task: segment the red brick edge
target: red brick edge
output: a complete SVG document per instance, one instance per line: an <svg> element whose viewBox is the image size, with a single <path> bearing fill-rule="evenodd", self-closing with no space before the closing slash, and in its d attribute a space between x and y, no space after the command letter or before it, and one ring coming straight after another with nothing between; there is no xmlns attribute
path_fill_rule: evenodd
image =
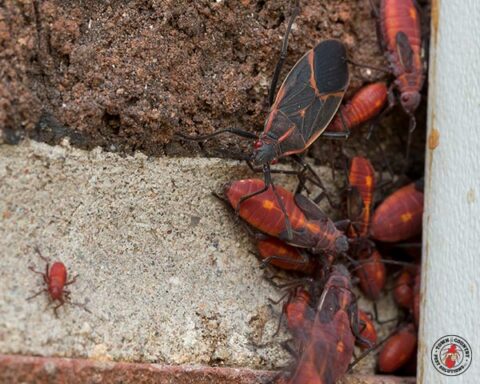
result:
<svg viewBox="0 0 480 384"><path fill-rule="evenodd" d="M52 383L84 384L97 383L107 384L112 383L133 384L156 383L181 384L210 384L237 383L241 384L268 383L275 377L276 372L268 371L259 371L242 368L220 368L196 366L170 366L155 364L102 362L93 360L11 355L0 355L0 383L14 384L19 383L37 384ZM347 377L341 381L345 384L415 384L415 378L401 378L385 376L356 376Z"/></svg>

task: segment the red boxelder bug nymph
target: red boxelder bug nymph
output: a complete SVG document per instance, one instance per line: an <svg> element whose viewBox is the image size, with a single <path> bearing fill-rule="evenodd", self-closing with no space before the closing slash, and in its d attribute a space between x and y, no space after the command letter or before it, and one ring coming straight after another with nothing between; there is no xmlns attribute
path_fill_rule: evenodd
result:
<svg viewBox="0 0 480 384"><path fill-rule="evenodd" d="M388 90L386 84L383 82L378 82L376 83L368 84L355 93L353 97L340 107L338 112L333 120L328 126L326 132L342 132L346 129L350 130L366 122L371 120L378 115L384 108L387 102L388 96Z"/></svg>
<svg viewBox="0 0 480 384"><path fill-rule="evenodd" d="M424 200L423 187L423 179L401 188L386 198L377 208L374 213L370 229L371 237L377 240L385 242L397 242L407 240L421 233L422 227L423 205Z"/></svg>
<svg viewBox="0 0 480 384"><path fill-rule="evenodd" d="M405 268L396 279L393 292L394 298L397 304L401 307L409 310L412 306L413 300L413 289L414 279L409 269Z"/></svg>
<svg viewBox="0 0 480 384"><path fill-rule="evenodd" d="M371 0L370 0L372 7L379 21L379 28L381 44L385 51L392 72L395 77L394 85L400 93L400 102L404 110L410 117L410 123L407 146L407 161L409 156L409 151L412 133L416 125L414 114L421 100L421 93L425 78L424 62L422 55L421 19L414 0L381 0L379 12Z"/></svg>
<svg viewBox="0 0 480 384"><path fill-rule="evenodd" d="M407 363L415 352L417 344L417 335L413 324L409 324L403 328L397 333L392 336L386 341L379 354L378 361L378 367L380 372L387 373L395 372Z"/></svg>
<svg viewBox="0 0 480 384"><path fill-rule="evenodd" d="M370 161L363 157L357 156L352 159L349 174L349 181L350 189L347 202L348 206L348 215L353 224L352 233L353 237L365 238L368 236L370 224L374 190L375 190L375 171Z"/></svg>
<svg viewBox="0 0 480 384"><path fill-rule="evenodd" d="M46 262L45 272L36 271L31 265L28 269L38 274L42 275L46 287L27 299L30 300L38 296L43 292L47 292L52 302L58 301L59 302L54 308L55 315L58 316L57 310L67 302L82 307L88 312L90 312L84 305L71 302L70 293L65 287L74 283L79 275L74 276L70 281L67 281L67 270L65 266L62 262L55 262L50 266L49 260L43 256L38 248L34 249L40 257Z"/></svg>
<svg viewBox="0 0 480 384"><path fill-rule="evenodd" d="M360 253L358 257L360 264L356 269L356 275L359 279L359 284L362 291L366 296L372 300L378 300L380 294L386 283L387 274L386 273L386 268L382 260L380 253L374 248L372 251L366 250Z"/></svg>

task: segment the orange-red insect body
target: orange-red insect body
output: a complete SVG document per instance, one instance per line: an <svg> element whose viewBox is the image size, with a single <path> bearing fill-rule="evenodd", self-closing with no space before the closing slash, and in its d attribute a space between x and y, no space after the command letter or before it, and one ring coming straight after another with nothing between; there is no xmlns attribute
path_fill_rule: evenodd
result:
<svg viewBox="0 0 480 384"><path fill-rule="evenodd" d="M413 0L382 0L380 8L380 27L384 44L386 48L386 57L396 78L395 84L401 95L400 99L402 107L409 115L413 115L419 104L421 99L420 93L425 79L422 57L421 56L421 33L420 16Z"/></svg>
<svg viewBox="0 0 480 384"><path fill-rule="evenodd" d="M424 195L420 188L418 183L412 183L402 188L401 188L386 198L375 211L370 228L371 237L377 240L385 242L394 242L403 241L413 237L421 233L422 227L423 205Z"/></svg>
<svg viewBox="0 0 480 384"><path fill-rule="evenodd" d="M350 218L354 221L356 232L356 236L361 237L367 237L369 230L374 189L375 189L375 171L370 161L363 157L357 156L352 159L349 174L349 184L352 189L352 193L356 191L360 196L363 203L359 217Z"/></svg>
<svg viewBox="0 0 480 384"><path fill-rule="evenodd" d="M65 265L61 262L54 262L51 267L47 276L48 282L48 291L50 295L53 300L58 300L63 301L64 288L67 281L67 271Z"/></svg>
<svg viewBox="0 0 480 384"><path fill-rule="evenodd" d="M367 250L360 253L358 259L361 264L357 267L356 274L359 279L359 286L363 293L372 300L377 300L380 296L380 294L386 283L386 269L379 252L375 249L371 252Z"/></svg>
<svg viewBox="0 0 480 384"><path fill-rule="evenodd" d="M352 287L349 274L345 267L341 265L334 265L325 285L324 290L320 298L311 332L309 341L304 347L295 370L289 381L290 384L318 383L327 384L334 384L347 370L352 357L355 339L352 329L358 330L358 312L355 299L351 291ZM355 323L350 323L353 317Z"/></svg>
<svg viewBox="0 0 480 384"><path fill-rule="evenodd" d="M368 85L362 88L344 105L339 108L339 111L328 127L327 131L341 132L347 129L350 130L372 119L380 113L385 106L388 98L388 90L386 84L382 82L376 82Z"/></svg>
<svg viewBox="0 0 480 384"><path fill-rule="evenodd" d="M417 342L417 337L414 325L413 324L409 324L387 340L379 354L378 361L378 367L381 373L391 373L396 371L406 364L409 361L416 350Z"/></svg>
<svg viewBox="0 0 480 384"><path fill-rule="evenodd" d="M69 296L70 292L65 289L65 286L72 284L76 279L76 275L71 281L67 281L67 270L65 266L62 262L54 262L51 266L46 258L41 255L40 251L37 248L36 250L39 255L46 263L45 272L36 271L33 267L28 267L35 273L42 275L44 282L47 286L47 288L43 289L32 296L28 300L33 298L45 291L48 293L52 301L58 301L59 303L54 308L55 315L57 315L57 309L67 301L69 301Z"/></svg>
<svg viewBox="0 0 480 384"><path fill-rule="evenodd" d="M375 345L377 341L377 335L375 327L370 317L364 311L360 310L358 312L360 322L360 334L362 338L369 341L371 345ZM357 338L356 342L362 349L366 349L371 347L365 343L361 340Z"/></svg>
<svg viewBox="0 0 480 384"><path fill-rule="evenodd" d="M276 199L271 186L263 193L253 196L243 202L239 210L240 217L255 228L271 236L276 237L297 247L308 248L314 253L326 253L332 255L348 250L348 243L345 235L337 229L332 221L325 216L317 217L318 213L310 211L319 209L306 198L299 195L295 196L290 192L281 187L276 187L278 194L282 200L291 224L293 237L288 238L285 217ZM264 181L257 179L246 179L227 184L224 189L224 193L232 207L237 207L241 198L264 187ZM299 202L306 204L300 209Z"/></svg>
<svg viewBox="0 0 480 384"><path fill-rule="evenodd" d="M393 292L394 298L397 304L401 307L407 309L411 308L413 304L413 278L411 274L408 269L404 269L401 273L396 280Z"/></svg>
<svg viewBox="0 0 480 384"><path fill-rule="evenodd" d="M291 333L294 339L302 344L308 341L315 315L315 311L313 307L311 307L312 301L310 293L302 287L298 287L291 294L288 301L284 304L283 311L286 319L287 327Z"/></svg>
<svg viewBox="0 0 480 384"><path fill-rule="evenodd" d="M287 244L282 241L270 236L257 240L257 247L260 258L272 265L280 269L294 271L302 272L306 274L312 274L316 268L316 264L314 259L310 257L307 253Z"/></svg>

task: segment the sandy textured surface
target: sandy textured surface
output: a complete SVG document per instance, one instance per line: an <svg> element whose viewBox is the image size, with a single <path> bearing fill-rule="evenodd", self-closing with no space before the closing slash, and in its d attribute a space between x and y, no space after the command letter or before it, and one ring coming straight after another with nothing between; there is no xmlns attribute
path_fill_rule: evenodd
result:
<svg viewBox="0 0 480 384"><path fill-rule="evenodd" d="M32 143L17 147L1 146L0 175L1 214L0 247L2 254L0 261L0 350L5 353L92 357L118 360L241 365L257 367L283 362L286 356L277 342L257 351L251 343L269 340L276 327L277 318L269 308L267 298L279 296L264 278L255 258L248 252L252 247L242 228L235 224L222 205L209 194L232 177L246 176L243 165L216 160L190 159L149 159L142 155L124 158L98 151L86 152ZM63 261L71 272L81 275L71 288L73 302L86 303L92 314L72 305L61 308L57 320L51 309L45 310L47 298L43 295L30 302L25 299L42 287L41 278L27 269L31 264L42 270L44 263L32 250L36 244L49 259Z"/></svg>

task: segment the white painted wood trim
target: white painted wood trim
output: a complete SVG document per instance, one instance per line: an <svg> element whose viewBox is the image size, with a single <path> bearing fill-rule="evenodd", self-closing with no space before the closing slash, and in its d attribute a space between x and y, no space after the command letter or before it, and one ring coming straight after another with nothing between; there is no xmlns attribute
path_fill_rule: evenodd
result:
<svg viewBox="0 0 480 384"><path fill-rule="evenodd" d="M426 384L461 383L475 384L480 382L480 262L480 156L480 36L478 32L480 25L480 0L432 0L432 31L430 51L428 117L428 138L427 143L422 283L418 383ZM473 350L471 367L460 376L448 377L438 373L431 362L431 348L442 335L460 335L469 342Z"/></svg>

